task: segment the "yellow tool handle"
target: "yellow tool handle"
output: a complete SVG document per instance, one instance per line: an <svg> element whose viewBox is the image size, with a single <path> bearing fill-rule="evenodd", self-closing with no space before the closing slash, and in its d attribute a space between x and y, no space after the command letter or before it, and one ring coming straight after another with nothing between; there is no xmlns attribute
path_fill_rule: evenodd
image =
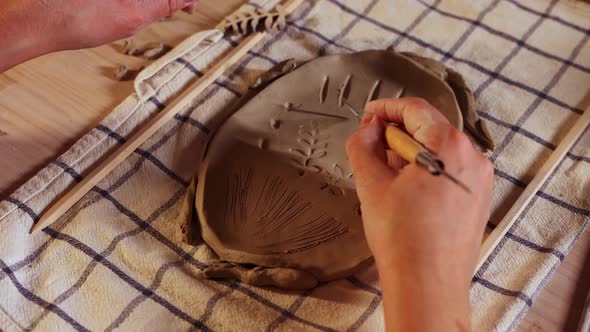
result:
<svg viewBox="0 0 590 332"><path fill-rule="evenodd" d="M385 134L387 143L391 150L399 154L402 158L411 163L416 163L416 158L419 153L426 151L424 147L403 130L394 125L388 124L386 127L386 132Z"/></svg>

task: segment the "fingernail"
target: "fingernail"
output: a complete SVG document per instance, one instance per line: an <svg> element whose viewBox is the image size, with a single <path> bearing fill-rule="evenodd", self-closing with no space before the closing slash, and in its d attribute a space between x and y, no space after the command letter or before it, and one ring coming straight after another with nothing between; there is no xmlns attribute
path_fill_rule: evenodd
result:
<svg viewBox="0 0 590 332"><path fill-rule="evenodd" d="M378 122L378 120L379 120L377 116L372 116L371 121L370 119L370 124L374 124Z"/></svg>
<svg viewBox="0 0 590 332"><path fill-rule="evenodd" d="M375 117L373 113L365 113L361 121L361 125L363 126L369 124Z"/></svg>

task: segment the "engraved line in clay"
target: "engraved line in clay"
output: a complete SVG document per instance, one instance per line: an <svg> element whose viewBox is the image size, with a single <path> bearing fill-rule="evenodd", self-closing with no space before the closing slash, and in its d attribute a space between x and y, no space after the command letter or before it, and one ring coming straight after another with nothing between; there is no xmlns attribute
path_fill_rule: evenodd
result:
<svg viewBox="0 0 590 332"><path fill-rule="evenodd" d="M228 218L227 214L230 213L231 222L235 225L238 222L246 220L246 214L248 197L252 183L253 173L253 169L241 170L238 174L234 173L227 177L226 184L226 208L225 215L226 223Z"/></svg>
<svg viewBox="0 0 590 332"><path fill-rule="evenodd" d="M349 229L347 226L344 226L334 218L325 216L320 216L310 223L308 222L309 227L300 231L295 233L291 239L279 242L271 243L261 247L261 248L272 249L287 246L287 245L292 248L287 250L283 253L294 253L310 249L317 246L322 245L334 239L336 239L348 233Z"/></svg>
<svg viewBox="0 0 590 332"><path fill-rule="evenodd" d="M285 102L284 104L279 107L282 107L284 111L289 112L295 112L308 114L313 115L328 117L345 120L349 119L348 118L341 116L313 111L300 109L303 105L296 105L290 102Z"/></svg>
<svg viewBox="0 0 590 332"><path fill-rule="evenodd" d="M361 114L356 111L347 101L344 101L344 104L349 111L357 118L359 119L361 118Z"/></svg>
<svg viewBox="0 0 590 332"><path fill-rule="evenodd" d="M366 100L364 108L365 110L367 109L367 105L377 97L378 91L379 88L381 84L381 80L376 80L370 90Z"/></svg>
<svg viewBox="0 0 590 332"><path fill-rule="evenodd" d="M352 74L349 74L345 79L341 86L339 90L338 105L340 108L344 106L345 102L348 97L349 92L350 88L350 84L352 76Z"/></svg>
<svg viewBox="0 0 590 332"><path fill-rule="evenodd" d="M258 226L257 231L252 235L261 238L267 238L272 235L281 230L295 220L299 216L309 210L313 205L309 202L302 200L298 192L294 191L289 191L279 177L274 177L271 181L271 186L263 187L265 201L269 203L255 215Z"/></svg>
<svg viewBox="0 0 590 332"><path fill-rule="evenodd" d="M280 128L281 124L281 121L280 120L272 119L271 118L270 123L271 128L275 129L275 130Z"/></svg>
<svg viewBox="0 0 590 332"><path fill-rule="evenodd" d="M297 141L304 146L301 148L290 148L289 150L294 156L293 160L297 168L313 171L317 173L322 172L322 168L310 164L313 160L322 158L326 156L328 144L326 141L330 137L327 135L322 135L317 127L317 123L313 121L310 130L305 126L300 126L299 135Z"/></svg>
<svg viewBox="0 0 590 332"><path fill-rule="evenodd" d="M329 78L327 75L323 77L322 83L319 94L319 103L322 104L324 103L327 98L328 94Z"/></svg>

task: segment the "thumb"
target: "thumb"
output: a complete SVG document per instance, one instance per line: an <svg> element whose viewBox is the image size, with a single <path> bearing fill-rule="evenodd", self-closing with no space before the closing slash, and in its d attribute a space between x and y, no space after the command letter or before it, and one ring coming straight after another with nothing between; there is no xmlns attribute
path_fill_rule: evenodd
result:
<svg viewBox="0 0 590 332"><path fill-rule="evenodd" d="M356 185L359 193L374 190L382 192L383 188L382 186L390 183L395 178L396 172L388 166L388 160L384 138L384 122L377 116L373 116L371 120L364 119L359 129L351 135L347 142L346 148L350 163L354 173Z"/></svg>

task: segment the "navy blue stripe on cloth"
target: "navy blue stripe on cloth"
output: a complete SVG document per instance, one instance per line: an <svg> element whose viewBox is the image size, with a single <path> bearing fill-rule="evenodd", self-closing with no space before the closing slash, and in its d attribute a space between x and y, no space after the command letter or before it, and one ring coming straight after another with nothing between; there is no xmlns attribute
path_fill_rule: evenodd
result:
<svg viewBox="0 0 590 332"><path fill-rule="evenodd" d="M232 294L236 288L236 284L234 283L231 283L227 284L228 289L226 291L219 293L217 293L211 297L207 303L206 302L205 310L201 317L201 321L205 322L212 316L214 309L215 305L222 299Z"/></svg>
<svg viewBox="0 0 590 332"><path fill-rule="evenodd" d="M370 293L380 296L382 295L380 290L379 290L364 283L356 277L354 276L350 276L352 277L345 278L354 285L360 288L365 290Z"/></svg>
<svg viewBox="0 0 590 332"><path fill-rule="evenodd" d="M497 73L501 73L520 51L524 42L530 38L533 34L540 26L543 22L543 18L539 18L532 26L531 25L519 40L521 41L510 51L508 55L503 58L493 71ZM492 76L484 82L475 90L473 94L477 97L494 82L496 78ZM547 13L551 12L559 0L553 0L546 9L545 12ZM547 93L550 92L544 89L543 92Z"/></svg>
<svg viewBox="0 0 590 332"><path fill-rule="evenodd" d="M50 245L55 240L54 238L50 238L22 260L15 263L10 267L13 271L17 271L30 264L40 256ZM146 160L145 158L140 158L130 170L108 188L107 187L107 192L113 192L121 186L139 170ZM183 123L191 123L189 122L180 122L174 126L147 150L150 152L154 152L166 143L170 138L174 136ZM216 91L211 91L198 102L194 109L189 112L189 116L201 105L210 98L212 98ZM92 198L84 203L80 208L82 210L102 199L102 196L97 196L96 198ZM65 220L62 224L58 225L58 228L62 228L68 225L73 219L70 218ZM113 132L111 137L120 140L124 143L124 138ZM0 279L1 281L6 275L0 270ZM32 210L32 219L38 219ZM18 202L15 198L10 198L10 201ZM194 265L198 265L196 262L190 262ZM21 203L23 207L27 206Z"/></svg>
<svg viewBox="0 0 590 332"><path fill-rule="evenodd" d="M325 55L327 48L346 36L358 23L361 19L361 16L357 16L345 27L334 37L326 41L328 43L321 46L317 52L319 56ZM365 16L369 14L377 4L380 1L376 0L371 0L369 4L368 4L360 15Z"/></svg>
<svg viewBox="0 0 590 332"><path fill-rule="evenodd" d="M539 16L546 19L552 20L563 25L578 31L585 34L590 34L590 28L585 28L570 22L564 20L556 16L545 13L540 12L527 6L523 5L517 1L513 0L506 0L516 6L516 7L535 15Z"/></svg>
<svg viewBox="0 0 590 332"><path fill-rule="evenodd" d="M186 60L182 58L177 58L175 61L183 65L199 78L205 75L204 74L204 73L200 71L196 68L189 62ZM225 89L229 92L231 93L238 98L242 96L242 94L229 86L229 85L221 83L215 80L213 84L217 85Z"/></svg>
<svg viewBox="0 0 590 332"><path fill-rule="evenodd" d="M68 174L77 182L81 182L83 178L79 173L65 163L60 161L53 161L52 163L57 166L61 168Z"/></svg>
<svg viewBox="0 0 590 332"><path fill-rule="evenodd" d="M415 0L426 7L437 12L438 13L443 16L470 23L475 25L494 35L517 44L530 51L545 58L555 60L559 62L567 64L586 73L590 73L590 68L553 54L548 53L543 50L528 44L524 41L492 27L484 23L485 22L475 20L449 12L443 10L436 7L436 4L433 5L429 4L422 0Z"/></svg>
<svg viewBox="0 0 590 332"><path fill-rule="evenodd" d="M310 289L305 291L298 297L296 299L289 307L286 311L293 313L297 311L303 303L313 291L313 289ZM278 327L281 324L287 320L287 317L283 314L282 314L274 320L267 326L266 331L275 331Z"/></svg>
<svg viewBox="0 0 590 332"><path fill-rule="evenodd" d="M154 228L150 224L143 220L113 197L110 193L95 186L93 190L109 201L123 214L157 240L166 246L178 255L184 258L200 269L203 269L207 266L203 263L198 261L177 245Z"/></svg>
<svg viewBox="0 0 590 332"><path fill-rule="evenodd" d="M487 120L510 130L518 133L553 151L556 147L555 145L549 142L544 140L538 136L531 132L523 128L501 120L487 113L483 112L477 112L481 117Z"/></svg>
<svg viewBox="0 0 590 332"><path fill-rule="evenodd" d="M325 332L335 332L335 330L325 326L309 321L303 319L295 315L295 314L268 300L257 293L256 293L251 290L240 285L236 285L236 289L249 297L249 298L254 299L266 306L273 309L282 314L289 319L298 322Z"/></svg>
<svg viewBox="0 0 590 332"><path fill-rule="evenodd" d="M105 332L111 331L115 329L121 325L131 314L139 305L149 298L143 294L139 294L123 309L119 315L105 330ZM160 267L156 273L156 275L153 280L148 289L153 293L157 291L166 273L171 269L175 267L179 267L185 264L184 260L181 259L173 262L169 262ZM197 320L204 324L203 315ZM190 253L194 254L195 249Z"/></svg>
<svg viewBox="0 0 590 332"><path fill-rule="evenodd" d="M590 211L573 205L561 200L542 191L542 189L536 193L536 196L540 197L552 203L568 210L574 213L584 216L590 216ZM527 184L516 178L496 168L494 171L494 174L522 188L526 188ZM546 183L550 183L547 180Z"/></svg>
<svg viewBox="0 0 590 332"><path fill-rule="evenodd" d="M531 298L522 292L510 290L507 289L494 284L488 280L475 276L474 276L472 280L474 282L480 284L485 287L495 292L506 296L515 297L525 302L527 306L531 307L532 303Z"/></svg>
<svg viewBox="0 0 590 332"><path fill-rule="evenodd" d="M534 303L541 291L548 282L550 278L557 269L561 262L559 261L555 263L543 278L535 290L530 297L533 303ZM515 325L519 323L522 318L527 311L528 307L524 306L516 316L511 324L508 328L508 330L512 331L516 330ZM585 226L580 229L578 233L568 246L564 254L567 255L572 249L574 245L585 231L588 225L589 219Z"/></svg>
<svg viewBox="0 0 590 332"><path fill-rule="evenodd" d="M365 21L374 25L386 31L402 36L423 47L431 50L444 56L447 56L457 62L465 64L489 76L491 76L509 85L516 87L556 105L563 108L579 114L583 114L583 110L574 106L568 104L543 92L525 84L511 79L501 74L493 71L482 66L475 62L465 59L459 57L441 49L417 37L399 30L375 19L370 17L362 17ZM335 4L344 11L361 17L361 15L339 1L337 0L326 0Z"/></svg>
<svg viewBox="0 0 590 332"><path fill-rule="evenodd" d="M258 52L252 50L248 50L247 54L263 59L269 62L274 65L278 64L279 62L270 57ZM224 36L223 39L227 41L232 47L237 47L239 44L239 42L235 40L230 36Z"/></svg>
<svg viewBox="0 0 590 332"><path fill-rule="evenodd" d="M9 197L5 199L5 200L17 206L17 208L21 210L30 216L34 223L36 223L39 221L39 217L29 206L13 197Z"/></svg>
<svg viewBox="0 0 590 332"><path fill-rule="evenodd" d="M552 143L545 140L533 133L521 127L519 127L501 120L487 113L479 111L478 114L483 118L498 125L516 132L522 135L551 150L555 150L556 146ZM583 162L590 163L590 157L582 156L571 153L573 152L568 152L565 156L575 161L579 161Z"/></svg>
<svg viewBox="0 0 590 332"><path fill-rule="evenodd" d="M64 311L60 308L46 301L40 297L36 295L29 290L23 285L19 281L14 274L1 258L0 261L0 266L3 272L8 276L12 283L20 294L29 301L36 304L41 307L51 311L61 318L70 325L77 331L90 331L70 316Z"/></svg>
<svg viewBox="0 0 590 332"><path fill-rule="evenodd" d="M81 274L77 281L70 287L55 298L51 303L55 305L58 305L65 301L78 291L86 281L99 263L97 260L91 260ZM100 254L101 257L108 257L114 252L120 242L126 239L137 235L144 231L139 227L135 229L118 235L113 239L107 248L103 250ZM173 197L152 213L145 221L150 224L158 218L162 214L172 207L179 200L183 197L186 190L183 188L176 192ZM33 321L27 329L28 330L34 330L37 325L46 317L49 312L46 310Z"/></svg>
<svg viewBox="0 0 590 332"><path fill-rule="evenodd" d="M165 109L165 105L161 102L160 102L156 96L153 96L149 98L148 101L152 102L158 109L159 110L161 111Z"/></svg>
<svg viewBox="0 0 590 332"><path fill-rule="evenodd" d="M404 31L404 35L406 35L410 33L425 19L427 15L441 3L441 0L436 0L432 5L425 8L422 12ZM396 48L401 42L404 38L400 35L396 39L391 45L391 47Z"/></svg>
<svg viewBox="0 0 590 332"><path fill-rule="evenodd" d="M483 20L493 9L495 9L499 2L499 0L494 0L482 11L480 13L475 21L469 22L470 23L469 27L452 47L449 51L445 53L442 59L442 63L448 61L452 54L455 54L456 52L466 41L473 33L478 26L479 28L479 22Z"/></svg>
<svg viewBox="0 0 590 332"><path fill-rule="evenodd" d="M187 187L190 185L190 181L183 178L164 165L160 160L155 157L150 153L144 150L138 148L134 151L143 157L148 160L158 168L169 176L173 179L181 184L185 187Z"/></svg>
<svg viewBox="0 0 590 332"><path fill-rule="evenodd" d="M518 236L512 233L508 232L506 235L508 238L514 241L531 249L535 250L539 252L551 254L555 256L562 262L566 255L557 250L553 248L549 248L538 245Z"/></svg>
<svg viewBox="0 0 590 332"><path fill-rule="evenodd" d="M370 303L368 307L354 323L349 327L347 331L356 331L361 328L363 324L367 321L370 316L374 313L381 303L381 296L374 296Z"/></svg>
<svg viewBox="0 0 590 332"><path fill-rule="evenodd" d="M194 119L189 116L179 115L181 114L176 114L174 117L178 120L182 122L187 123L199 129L209 136L211 130L202 123Z"/></svg>
<svg viewBox="0 0 590 332"><path fill-rule="evenodd" d="M198 77L200 77L204 76L203 72L200 71L196 68L189 62L186 60L182 58L177 58L175 61L179 63L184 65L190 71Z"/></svg>
<svg viewBox="0 0 590 332"><path fill-rule="evenodd" d="M113 130L103 125L100 124L96 126L97 130L101 131L106 134L111 138L115 139L118 143L122 145L126 143L127 140L124 137Z"/></svg>
<svg viewBox="0 0 590 332"><path fill-rule="evenodd" d="M505 244L508 239L507 237L503 237L493 250L479 269L476 273L476 277L482 277L485 273ZM520 214L514 223L511 227L511 229L517 227L520 223L528 214L530 210L535 203L539 194L537 193L531 200ZM558 172L566 159L562 159L555 168L545 181L545 184L540 188L539 192L542 192L545 188L551 182ZM573 144L576 145L581 138L581 137ZM498 172L501 174L504 172ZM589 129L587 128L585 132ZM587 212L590 214L590 211ZM504 173L508 177L508 175Z"/></svg>
<svg viewBox="0 0 590 332"><path fill-rule="evenodd" d="M122 280L135 289L151 299L165 308L171 313L189 323L193 326L201 329L204 331L211 331L208 327L200 321L192 317L187 313L175 306L167 300L145 287L118 268L106 258L85 244L70 236L56 231L46 227L43 231L50 236L68 243L83 253L97 261L112 272Z"/></svg>
<svg viewBox="0 0 590 332"><path fill-rule="evenodd" d="M190 184L189 181L184 179L166 166L157 158L151 153L142 149L138 148L134 150L134 154L135 153L149 161L154 165L173 179L181 184L186 188ZM126 139L122 136L109 128L103 125L99 125L95 128L105 133L110 137L114 139L119 143L122 144L126 143Z"/></svg>
<svg viewBox="0 0 590 332"><path fill-rule="evenodd" d="M288 25L298 29L299 30L313 35L317 37L325 42L330 43L330 44L348 52L351 53L357 52L356 50L347 46L342 45L334 41L320 33L314 30L308 28L304 26L299 25L289 21Z"/></svg>

